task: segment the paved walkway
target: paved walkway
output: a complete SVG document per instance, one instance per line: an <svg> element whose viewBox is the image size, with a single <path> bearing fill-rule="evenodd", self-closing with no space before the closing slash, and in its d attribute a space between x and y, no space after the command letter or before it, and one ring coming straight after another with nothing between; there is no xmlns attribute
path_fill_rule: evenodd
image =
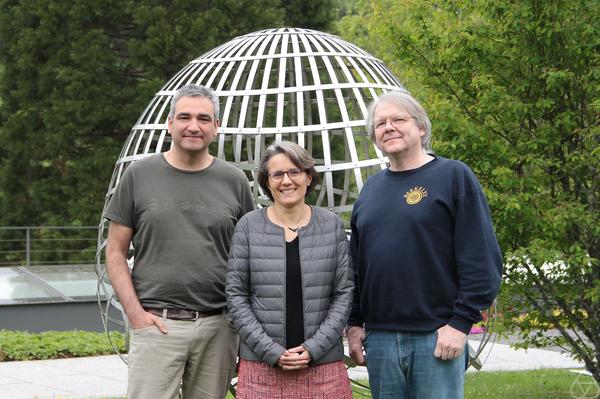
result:
<svg viewBox="0 0 600 399"><path fill-rule="evenodd" d="M0 362L0 399L72 399L95 398L113 398L124 397L126 393L127 368L118 356L102 356L96 357L35 361L11 362ZM504 344L490 344L484 350L481 359L484 364L482 371L521 370L548 368L582 368L581 364L558 352L535 349L523 350L515 350ZM367 379L366 369L358 367L350 370L350 377L356 379ZM471 340L473 346L477 345L476 341Z"/></svg>

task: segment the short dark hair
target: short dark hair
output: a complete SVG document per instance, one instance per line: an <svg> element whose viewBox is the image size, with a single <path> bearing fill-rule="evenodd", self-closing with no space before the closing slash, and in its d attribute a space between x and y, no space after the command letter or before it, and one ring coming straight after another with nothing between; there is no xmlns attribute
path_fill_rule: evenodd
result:
<svg viewBox="0 0 600 399"><path fill-rule="evenodd" d="M307 189L306 195L310 194L319 181L319 174L314 167L315 161L311 155L302 147L295 143L287 141L281 141L270 145L265 151L260 161L257 176L258 184L273 202L274 199L268 185L269 174L268 165L269 160L274 156L278 154L285 154L295 166L300 169L305 171L312 179Z"/></svg>
<svg viewBox="0 0 600 399"><path fill-rule="evenodd" d="M204 86L193 84L189 84L179 88L175 93L171 100L169 113L168 117L173 120L177 101L178 102L182 97L201 97L209 99L213 105L214 111L214 119L219 121L219 103L218 98L214 92L211 89Z"/></svg>

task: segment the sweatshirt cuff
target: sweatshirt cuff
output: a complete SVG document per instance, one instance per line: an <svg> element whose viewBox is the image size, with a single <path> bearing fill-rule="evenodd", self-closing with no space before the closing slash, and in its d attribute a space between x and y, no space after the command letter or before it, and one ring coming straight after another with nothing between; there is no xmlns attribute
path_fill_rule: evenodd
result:
<svg viewBox="0 0 600 399"><path fill-rule="evenodd" d="M351 314L347 322L347 325L350 326L359 326L363 327L364 323L364 319L360 316L359 315Z"/></svg>
<svg viewBox="0 0 600 399"><path fill-rule="evenodd" d="M467 335L469 335L473 323L472 322L461 317L455 314L453 316L448 323L448 325L462 332Z"/></svg>

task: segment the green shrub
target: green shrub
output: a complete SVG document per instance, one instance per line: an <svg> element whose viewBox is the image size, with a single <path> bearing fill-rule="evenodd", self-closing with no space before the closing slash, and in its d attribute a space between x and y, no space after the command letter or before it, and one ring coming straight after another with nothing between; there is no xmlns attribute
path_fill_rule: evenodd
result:
<svg viewBox="0 0 600 399"><path fill-rule="evenodd" d="M0 330L0 361L40 360L47 359L78 357L101 355L115 353L106 334L86 331L66 331L62 332L52 331L37 333L31 333L19 331ZM125 345L125 339L123 334L118 332L111 332L110 336L113 344L120 351L124 351Z"/></svg>

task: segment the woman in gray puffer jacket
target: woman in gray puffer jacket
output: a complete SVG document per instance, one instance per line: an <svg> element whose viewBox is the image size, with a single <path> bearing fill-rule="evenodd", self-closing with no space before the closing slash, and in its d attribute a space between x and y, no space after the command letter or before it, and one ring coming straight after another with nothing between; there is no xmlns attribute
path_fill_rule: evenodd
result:
<svg viewBox="0 0 600 399"><path fill-rule="evenodd" d="M226 288L229 316L241 337L240 360L236 398L352 398L349 382L343 360L342 331L348 318L353 289L352 272L349 265L346 235L341 220L329 210L305 205L305 197L317 183L318 174L314 168L314 161L306 151L295 143L281 142L268 147L260 163L258 181L261 187L273 201L273 205L246 214L236 225L229 257Z"/></svg>

